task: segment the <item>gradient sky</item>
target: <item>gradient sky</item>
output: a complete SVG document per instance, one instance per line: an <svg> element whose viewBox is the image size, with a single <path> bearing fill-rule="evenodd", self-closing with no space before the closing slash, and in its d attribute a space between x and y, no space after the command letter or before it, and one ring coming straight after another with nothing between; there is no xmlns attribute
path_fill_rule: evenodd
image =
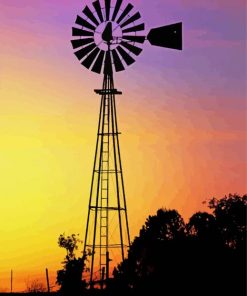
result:
<svg viewBox="0 0 247 296"><path fill-rule="evenodd" d="M183 52L144 45L144 51L135 64L122 73L116 74L115 85L125 94L117 100L123 164L131 233L132 238L137 234L147 215L152 214L160 207L175 208L187 219L196 211L206 209L202 202L212 197L222 197L229 193L246 193L246 45L246 5L244 0L166 0L138 0L133 2L142 15L147 27L150 28L180 21L184 22L184 48ZM14 269L14 291L24 290L26 281L38 278L43 280L45 267L49 267L52 283L65 254L57 245L57 239L60 233L79 233L84 239L84 233L95 145L99 102L99 98L92 91L102 85L102 77L81 67L74 55L70 43L72 26L77 15L88 1L74 0L0 0L0 131L1 135L0 156L0 189L1 203L0 226L0 290L9 289L9 270Z"/></svg>

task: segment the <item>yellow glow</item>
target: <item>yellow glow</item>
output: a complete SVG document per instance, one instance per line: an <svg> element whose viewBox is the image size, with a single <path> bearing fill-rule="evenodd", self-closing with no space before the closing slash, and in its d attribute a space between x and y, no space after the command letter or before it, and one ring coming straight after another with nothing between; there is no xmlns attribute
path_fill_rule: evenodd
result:
<svg viewBox="0 0 247 296"><path fill-rule="evenodd" d="M45 279L45 267L49 268L52 282L55 281L56 272L60 267L65 254L57 245L57 239L60 233L79 233L83 240L84 235L95 145L99 105L99 98L93 94L93 88L101 85L101 79L91 81L92 74L81 70L76 63L66 72L66 62L61 69L55 62L47 64L38 59L30 61L6 54L1 58L4 71L1 75L0 99L0 162L1 166L0 175L1 204L0 227L1 238L0 245L0 288L9 288L10 269L14 269L14 290L25 290L25 281L34 278ZM124 96L118 99L119 128L123 134L120 139L131 235L132 239L137 235L147 216L154 213L159 207L176 208L187 219L194 211L207 209L201 202L214 195L221 196L237 189L244 191L244 173L239 177L244 170L244 164L231 160L225 159L222 149L224 143L241 142L245 135L230 132L217 132L203 121L202 110L197 110L198 127L192 125L187 115L180 110L170 114L165 107L161 110L145 101L145 95L134 91L129 91L126 85ZM161 89L155 95L162 101L168 100ZM227 171L230 166L233 170Z"/></svg>

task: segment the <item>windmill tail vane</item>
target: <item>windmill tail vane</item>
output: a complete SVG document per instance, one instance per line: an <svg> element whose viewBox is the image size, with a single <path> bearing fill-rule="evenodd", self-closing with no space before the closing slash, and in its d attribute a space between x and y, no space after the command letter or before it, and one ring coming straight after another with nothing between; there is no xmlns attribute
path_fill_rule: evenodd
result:
<svg viewBox="0 0 247 296"><path fill-rule="evenodd" d="M113 73L123 71L135 62L136 57L142 53L142 47L146 40L153 46L182 50L182 22L151 29L147 35L144 34L145 27L140 13L134 11L134 6L121 0L112 1L108 0L92 2L91 6L86 5L83 9L81 15L77 15L75 25L72 29L72 38L71 43L76 57L84 67L95 73L103 75L103 84L102 89L96 89L95 93L101 96L97 138L90 194L89 199L87 222L85 233L84 252L90 249L91 256L89 256L88 267L91 288L98 284L103 289L109 280L112 267L126 258L128 248L130 244L130 235L121 156L118 125L115 96L123 94L114 87Z"/></svg>

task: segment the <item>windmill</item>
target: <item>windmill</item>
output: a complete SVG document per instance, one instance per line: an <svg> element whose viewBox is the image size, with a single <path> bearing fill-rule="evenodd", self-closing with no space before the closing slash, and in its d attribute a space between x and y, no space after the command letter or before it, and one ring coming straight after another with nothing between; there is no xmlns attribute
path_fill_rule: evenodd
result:
<svg viewBox="0 0 247 296"><path fill-rule="evenodd" d="M73 41L71 40L75 55L84 67L96 73L103 75L103 84L102 89L95 89L96 94L101 96L97 138L87 219L84 244L84 253L90 248L91 252L89 259L89 280L92 288L96 283L104 286L104 281L109 279L110 273L110 261L122 261L126 256L127 250L130 244L130 237L121 157L120 153L119 134L116 109L115 96L123 94L114 87L113 73L123 71L135 62L135 57L142 52L142 46L147 39L151 45L167 48L182 50L182 23L178 23L151 29L147 35L144 34L145 25L141 20L140 12L135 12L132 4L124 4L122 0L113 1L109 0L101 1L92 1L92 7L86 6L82 9L82 16L78 15L75 22L76 26L72 28Z"/></svg>

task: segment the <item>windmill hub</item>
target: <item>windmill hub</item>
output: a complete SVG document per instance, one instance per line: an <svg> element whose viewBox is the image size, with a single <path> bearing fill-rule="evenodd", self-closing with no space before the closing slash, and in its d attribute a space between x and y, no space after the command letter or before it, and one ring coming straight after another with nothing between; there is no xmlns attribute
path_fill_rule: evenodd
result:
<svg viewBox="0 0 247 296"><path fill-rule="evenodd" d="M102 39L108 43L112 43L111 42L113 39L113 35L112 22L109 21L106 25L104 30L102 34Z"/></svg>
<svg viewBox="0 0 247 296"><path fill-rule="evenodd" d="M104 22L100 24L99 25L96 29L94 33L94 41L98 48L104 51L108 51L108 44L110 44L110 49L116 49L119 45L122 39L122 35L123 35L121 27L116 23L116 22L113 21L109 22Z"/></svg>

